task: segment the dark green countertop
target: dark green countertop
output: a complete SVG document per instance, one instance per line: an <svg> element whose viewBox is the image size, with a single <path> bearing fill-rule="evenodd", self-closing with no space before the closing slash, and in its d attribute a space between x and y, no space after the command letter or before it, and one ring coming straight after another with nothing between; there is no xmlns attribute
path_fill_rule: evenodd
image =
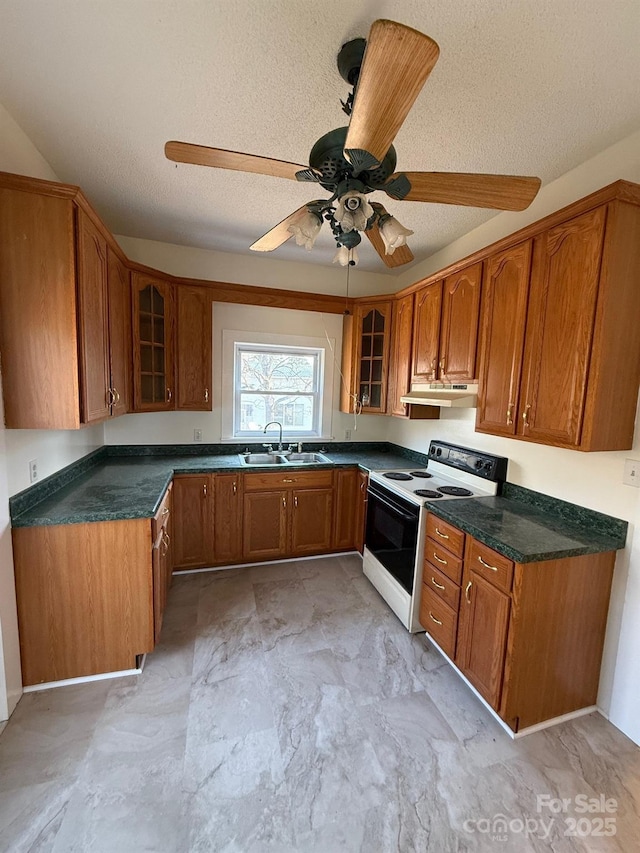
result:
<svg viewBox="0 0 640 853"><path fill-rule="evenodd" d="M484 497L439 503L427 502L428 511L453 524L483 543L518 563L524 563L606 552L625 548L627 525L624 521L506 484L513 496ZM529 495L539 498L535 506Z"/></svg>
<svg viewBox="0 0 640 853"><path fill-rule="evenodd" d="M268 471L282 471L282 466L241 466L237 453L232 454L192 455L107 456L35 504L21 511L12 511L12 527L66 524L153 517L164 493L174 474L197 473ZM397 453L366 450L335 453L329 451L324 454L330 459L331 465L288 465L286 470L319 470L334 467L358 466L365 470L379 470L393 468L409 468L419 463ZM21 508L20 502L13 499L15 507Z"/></svg>

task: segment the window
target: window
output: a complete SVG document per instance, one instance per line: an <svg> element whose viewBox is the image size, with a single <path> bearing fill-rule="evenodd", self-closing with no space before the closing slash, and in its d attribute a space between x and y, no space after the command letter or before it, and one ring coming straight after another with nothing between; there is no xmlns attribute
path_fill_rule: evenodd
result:
<svg viewBox="0 0 640 853"><path fill-rule="evenodd" d="M283 427L283 434L313 437L321 435L324 348L299 347L236 342L234 349L234 435L239 437L261 436L266 424L272 421L279 421Z"/></svg>

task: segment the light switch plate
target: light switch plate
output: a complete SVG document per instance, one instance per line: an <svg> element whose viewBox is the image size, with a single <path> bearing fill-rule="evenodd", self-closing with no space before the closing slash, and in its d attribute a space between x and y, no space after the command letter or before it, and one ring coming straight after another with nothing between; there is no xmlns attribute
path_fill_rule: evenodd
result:
<svg viewBox="0 0 640 853"><path fill-rule="evenodd" d="M624 467L623 483L629 485L636 487L640 487L640 460L626 459Z"/></svg>
<svg viewBox="0 0 640 853"><path fill-rule="evenodd" d="M194 429L194 442L202 442L202 430L200 429Z"/></svg>

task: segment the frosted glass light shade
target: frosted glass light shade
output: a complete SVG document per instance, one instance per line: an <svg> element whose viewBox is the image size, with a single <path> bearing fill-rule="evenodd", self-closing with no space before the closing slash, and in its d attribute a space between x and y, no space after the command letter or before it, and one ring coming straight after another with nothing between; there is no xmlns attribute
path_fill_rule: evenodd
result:
<svg viewBox="0 0 640 853"><path fill-rule="evenodd" d="M312 249L322 226L322 220L315 214L308 210L300 221L289 226L287 230L293 234L297 245L304 246L308 252Z"/></svg>
<svg viewBox="0 0 640 853"><path fill-rule="evenodd" d="M404 227L394 216L388 216L383 219L379 227L379 231L385 246L385 254L390 255L400 246L406 245L406 237L413 235L413 231Z"/></svg>
<svg viewBox="0 0 640 853"><path fill-rule="evenodd" d="M374 212L365 195L356 191L348 191L337 201L334 218L341 226L343 232L347 233L353 230L364 231L368 221Z"/></svg>
<svg viewBox="0 0 640 853"><path fill-rule="evenodd" d="M342 266L346 266L349 264L353 266L357 265L359 259L357 251L354 247L350 249L345 246L339 246L333 260L334 263L338 263Z"/></svg>

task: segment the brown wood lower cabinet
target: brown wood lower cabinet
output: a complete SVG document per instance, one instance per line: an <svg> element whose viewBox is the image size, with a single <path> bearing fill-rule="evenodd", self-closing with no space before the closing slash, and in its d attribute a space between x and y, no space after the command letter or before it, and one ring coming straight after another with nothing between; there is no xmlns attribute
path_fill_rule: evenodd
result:
<svg viewBox="0 0 640 853"><path fill-rule="evenodd" d="M349 550L357 547L359 540L360 486L360 479L362 472L355 468L348 468L334 470L334 517L332 542L330 547L336 550Z"/></svg>
<svg viewBox="0 0 640 853"><path fill-rule="evenodd" d="M152 651L158 638L171 577L170 496L168 492L155 518L16 528L12 530L23 682L25 686L134 668L137 656Z"/></svg>
<svg viewBox="0 0 640 853"><path fill-rule="evenodd" d="M213 475L214 483L214 553L215 563L224 565L239 562L242 558L243 497L243 485L242 474L238 473Z"/></svg>
<svg viewBox="0 0 640 853"><path fill-rule="evenodd" d="M368 498L367 491L369 479L368 473L362 471L358 471L358 493L356 517L356 537L355 541L357 550L362 554L364 549L367 503Z"/></svg>
<svg viewBox="0 0 640 853"><path fill-rule="evenodd" d="M261 560L276 559L288 556L301 556L330 552L332 545L333 506L333 472L329 470L318 471L249 473L245 475L243 553L246 560Z"/></svg>
<svg viewBox="0 0 640 853"><path fill-rule="evenodd" d="M433 514L428 515L420 615L421 625L499 716L514 732L596 704L615 552L517 564ZM463 548L462 575L459 568Z"/></svg>
<svg viewBox="0 0 640 853"><path fill-rule="evenodd" d="M176 475L173 481L174 503L174 561L177 568L203 567L214 563L214 529L213 525L214 511L214 475Z"/></svg>

